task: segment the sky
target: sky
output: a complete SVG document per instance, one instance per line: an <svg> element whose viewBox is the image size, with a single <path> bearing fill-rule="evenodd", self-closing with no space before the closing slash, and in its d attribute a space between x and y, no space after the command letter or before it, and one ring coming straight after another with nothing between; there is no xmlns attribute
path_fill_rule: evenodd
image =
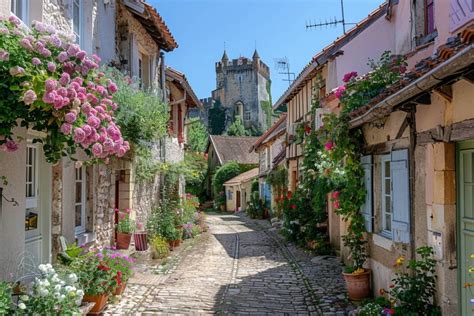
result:
<svg viewBox="0 0 474 316"><path fill-rule="evenodd" d="M178 49L166 54L166 64L184 73L199 98L211 97L211 91L215 89L215 63L221 59L225 45L230 60L242 56L251 58L256 47L262 60L270 67L272 84L272 98L275 103L288 87L288 82L282 80L287 77L275 68L276 60L287 57L290 65L290 71L297 75L316 53L343 34L342 26L313 29L306 29L306 24L323 22L341 17L340 0L148 0L157 10L165 21L179 45ZM349 23L357 23L385 1L381 0L344 0L345 21ZM354 25L347 25L347 30Z"/></svg>

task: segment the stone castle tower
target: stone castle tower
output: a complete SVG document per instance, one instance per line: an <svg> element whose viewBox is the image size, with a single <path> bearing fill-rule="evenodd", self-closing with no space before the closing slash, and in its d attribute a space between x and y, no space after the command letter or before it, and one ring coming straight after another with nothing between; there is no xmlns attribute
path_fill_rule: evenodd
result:
<svg viewBox="0 0 474 316"><path fill-rule="evenodd" d="M270 69L260 58L258 53L255 49L252 59L241 57L230 61L225 50L221 60L215 64L216 78L216 88L212 93L212 99L220 104L225 109L226 115L226 120L225 125L227 129L237 117L241 118L243 123L246 128L263 131L267 129L271 123L270 82Z"/></svg>

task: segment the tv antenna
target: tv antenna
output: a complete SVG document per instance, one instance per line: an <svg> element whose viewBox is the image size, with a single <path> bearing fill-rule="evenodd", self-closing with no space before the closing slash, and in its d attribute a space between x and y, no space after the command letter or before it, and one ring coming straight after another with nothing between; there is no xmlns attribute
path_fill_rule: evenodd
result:
<svg viewBox="0 0 474 316"><path fill-rule="evenodd" d="M279 70L278 74L286 75L286 78L281 79L284 81L287 81L290 86L295 79L295 73L291 72L290 71L290 66L289 59L286 57L282 57L284 58L279 58L275 59L275 67L278 71Z"/></svg>
<svg viewBox="0 0 474 316"><path fill-rule="evenodd" d="M327 20L327 18L324 22L314 23L306 23L306 29L329 27L337 27L337 25L342 24L344 34L345 32L346 34L346 25L353 25L357 23L348 23L345 21L344 6L344 0L340 0L341 12L341 19L337 19L335 16L333 19Z"/></svg>

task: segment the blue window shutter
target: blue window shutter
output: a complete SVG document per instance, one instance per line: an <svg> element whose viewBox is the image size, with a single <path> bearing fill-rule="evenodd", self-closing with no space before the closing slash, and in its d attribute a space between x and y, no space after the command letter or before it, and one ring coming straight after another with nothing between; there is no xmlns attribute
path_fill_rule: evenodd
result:
<svg viewBox="0 0 474 316"><path fill-rule="evenodd" d="M373 200L372 177L372 157L373 156L370 155L361 157L361 163L364 170L364 184L366 192L365 202L361 209L361 212L364 217L365 225L367 232L373 232Z"/></svg>
<svg viewBox="0 0 474 316"><path fill-rule="evenodd" d="M391 165L392 193L392 227L393 239L395 242L410 243L410 202L409 181L408 150L400 150L392 152L390 167Z"/></svg>

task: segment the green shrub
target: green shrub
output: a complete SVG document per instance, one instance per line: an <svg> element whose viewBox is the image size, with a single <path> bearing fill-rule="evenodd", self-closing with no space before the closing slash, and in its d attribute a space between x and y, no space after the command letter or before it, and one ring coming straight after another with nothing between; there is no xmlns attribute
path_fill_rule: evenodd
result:
<svg viewBox="0 0 474 316"><path fill-rule="evenodd" d="M160 259L164 258L168 256L170 251L168 243L165 239L159 236L157 236L152 239L150 243L152 256L153 259Z"/></svg>
<svg viewBox="0 0 474 316"><path fill-rule="evenodd" d="M229 180L235 177L241 173L241 169L239 165L236 161L231 161L218 168L216 172L213 177L213 191L216 198L215 203L218 207L225 203L225 193L224 195L221 192L225 192L224 183ZM223 198L222 200L222 194Z"/></svg>
<svg viewBox="0 0 474 316"><path fill-rule="evenodd" d="M201 234L202 232L201 227L197 225L194 225L191 230L192 236L195 237Z"/></svg>
<svg viewBox="0 0 474 316"><path fill-rule="evenodd" d="M259 192L253 192L251 198L251 200L246 210L246 213L250 218L255 219L261 219L264 217L265 211L265 204L263 200L259 198Z"/></svg>
<svg viewBox="0 0 474 316"><path fill-rule="evenodd" d="M9 315L11 311L12 299L12 292L11 287L8 283L0 281L0 315Z"/></svg>

